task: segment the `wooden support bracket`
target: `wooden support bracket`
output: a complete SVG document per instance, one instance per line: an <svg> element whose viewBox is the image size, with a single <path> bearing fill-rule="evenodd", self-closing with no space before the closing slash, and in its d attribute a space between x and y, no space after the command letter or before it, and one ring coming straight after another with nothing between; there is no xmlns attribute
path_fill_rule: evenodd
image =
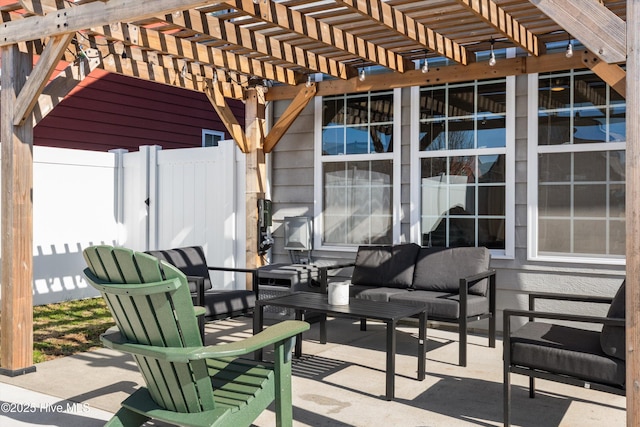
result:
<svg viewBox="0 0 640 427"><path fill-rule="evenodd" d="M583 61L587 67L593 71L597 75L614 89L618 93L623 97L626 98L626 71L617 64L610 64L603 61L596 55L589 51L585 51L583 54Z"/></svg>
<svg viewBox="0 0 640 427"><path fill-rule="evenodd" d="M310 84L300 85L302 88L273 127L271 129L265 139L264 144L264 153L270 153L282 137L315 95L317 90L316 83L310 83Z"/></svg>

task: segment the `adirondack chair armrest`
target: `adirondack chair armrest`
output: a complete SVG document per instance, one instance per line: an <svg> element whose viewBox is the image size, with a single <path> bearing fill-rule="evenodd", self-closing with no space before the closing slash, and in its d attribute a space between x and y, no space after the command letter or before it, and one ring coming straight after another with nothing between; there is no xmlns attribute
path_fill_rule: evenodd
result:
<svg viewBox="0 0 640 427"><path fill-rule="evenodd" d="M257 334L240 341L210 346L180 348L176 347L161 347L130 343L123 337L117 328L111 328L101 335L101 339L105 347L129 353L158 359L170 362L186 363L192 360L198 360L212 358L231 357L245 355L265 347L287 340L309 329L310 325L306 322L293 320L287 320L269 327Z"/></svg>

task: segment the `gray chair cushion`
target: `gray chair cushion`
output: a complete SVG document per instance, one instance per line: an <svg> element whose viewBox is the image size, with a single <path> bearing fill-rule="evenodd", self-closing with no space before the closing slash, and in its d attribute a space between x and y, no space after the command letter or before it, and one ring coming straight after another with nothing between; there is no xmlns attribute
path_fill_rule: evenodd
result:
<svg viewBox="0 0 640 427"><path fill-rule="evenodd" d="M477 274L488 270L490 262L490 251L484 247L456 247L434 252L429 248L422 248L418 255L415 267L412 287L418 290L459 293L459 279ZM469 287L469 294L486 296L487 288L487 280L485 279Z"/></svg>
<svg viewBox="0 0 640 427"><path fill-rule="evenodd" d="M256 296L255 292L250 290L219 290L213 289L204 252L201 246L193 246L163 250L147 251L147 253L175 266L190 278L195 277L204 277L204 300L202 304L205 309L205 319L218 319L252 311L255 306ZM192 294L193 302L197 304L197 286L195 280L189 280L189 288Z"/></svg>
<svg viewBox="0 0 640 427"><path fill-rule="evenodd" d="M393 295L400 293L404 293L409 292L405 289L386 287L369 287L362 290L355 297L359 299L364 299L373 301L377 301L388 302Z"/></svg>
<svg viewBox="0 0 640 427"><path fill-rule="evenodd" d="M202 277L205 279L204 290L212 289L212 285L210 278L203 249L199 246L194 246L164 250L159 250L147 251L147 253L171 264L178 268L187 276ZM189 287L191 293L195 293L197 290L195 282L190 280Z"/></svg>
<svg viewBox="0 0 640 427"><path fill-rule="evenodd" d="M390 295L389 301L396 301L400 302L427 305L427 315L429 319L440 320L457 320L460 316L460 310L459 295L445 292L421 291L405 291L407 292ZM467 302L467 316L481 315L487 313L489 309L489 303L487 297L475 295L468 295Z"/></svg>
<svg viewBox="0 0 640 427"><path fill-rule="evenodd" d="M620 359L625 360L625 341L625 328L621 326L616 326L604 325L600 337L600 342L603 350L606 354ZM614 297L606 317L613 318L625 318L625 281L624 281Z"/></svg>
<svg viewBox="0 0 640 427"><path fill-rule="evenodd" d="M237 313L246 313L253 310L255 306L256 298L255 292L246 290L212 290L205 291L204 298L205 318L217 318L230 316Z"/></svg>
<svg viewBox="0 0 640 427"><path fill-rule="evenodd" d="M411 243L410 244L375 246L363 246L359 247L356 257L354 270L353 271L351 281L353 285L382 286L400 288L406 288L410 286L413 278L415 261L420 249L419 245Z"/></svg>
<svg viewBox="0 0 640 427"><path fill-rule="evenodd" d="M600 332L541 322L529 322L511 335L511 360L513 364L534 368L575 377L588 381L593 381L618 386L625 386L625 362L605 354L600 345Z"/></svg>

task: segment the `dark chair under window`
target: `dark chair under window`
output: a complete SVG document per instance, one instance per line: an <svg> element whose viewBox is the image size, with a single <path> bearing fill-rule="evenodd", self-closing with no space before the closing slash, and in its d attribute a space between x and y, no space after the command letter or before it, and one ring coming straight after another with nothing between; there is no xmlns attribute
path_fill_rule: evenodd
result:
<svg viewBox="0 0 640 427"><path fill-rule="evenodd" d="M535 395L535 377L621 395L625 395L625 286L624 281L614 297L615 298L559 294L539 293L529 295L529 310L504 310L504 425L509 427L511 416L511 398L510 373L516 373L529 376L529 394L532 399ZM564 314L535 311L535 302L539 299L546 299L581 302L611 304L606 317L572 314ZM529 322L512 332L511 323L514 317L528 317ZM578 326L586 323L603 325L602 330L584 329ZM551 323L556 320L572 322L571 325Z"/></svg>
<svg viewBox="0 0 640 427"><path fill-rule="evenodd" d="M176 267L187 276L189 287L194 305L204 307L204 317L200 321L202 331L204 327L203 322L251 314L254 309L258 291L256 269L251 269L208 266L202 246L192 246L162 250L155 250L145 252ZM214 289L208 272L214 270L246 273L252 275L253 290L240 289L234 290Z"/></svg>

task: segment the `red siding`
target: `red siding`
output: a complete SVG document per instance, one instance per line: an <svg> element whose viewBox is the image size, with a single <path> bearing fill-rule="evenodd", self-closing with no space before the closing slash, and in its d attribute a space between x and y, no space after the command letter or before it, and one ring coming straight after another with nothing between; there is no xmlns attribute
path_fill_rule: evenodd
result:
<svg viewBox="0 0 640 427"><path fill-rule="evenodd" d="M204 94L138 79L108 73L102 70L95 70L34 128L34 145L102 151L119 148L135 151L142 145L160 145L165 149L201 146L201 129L224 131L229 136L219 117ZM244 107L241 101L228 100L239 123L244 124Z"/></svg>

